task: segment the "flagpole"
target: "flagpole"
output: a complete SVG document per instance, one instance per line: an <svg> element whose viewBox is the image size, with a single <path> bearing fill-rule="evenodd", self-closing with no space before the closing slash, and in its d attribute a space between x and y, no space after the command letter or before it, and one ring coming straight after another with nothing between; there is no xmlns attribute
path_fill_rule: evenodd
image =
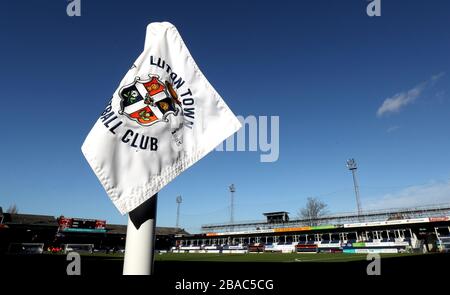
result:
<svg viewBox="0 0 450 295"><path fill-rule="evenodd" d="M124 262L123 271L123 275L152 275L154 272L154 244L156 240L156 235L155 231L156 225L157 199L158 194L156 194L135 209L129 212L128 219ZM149 45L149 41L147 37L150 24L146 27L146 39L145 37L144 51Z"/></svg>
<svg viewBox="0 0 450 295"><path fill-rule="evenodd" d="M123 271L123 275L150 275L154 273L154 255L156 236L155 227L156 229L157 195L156 194L135 209L129 212L127 230L124 262Z"/></svg>

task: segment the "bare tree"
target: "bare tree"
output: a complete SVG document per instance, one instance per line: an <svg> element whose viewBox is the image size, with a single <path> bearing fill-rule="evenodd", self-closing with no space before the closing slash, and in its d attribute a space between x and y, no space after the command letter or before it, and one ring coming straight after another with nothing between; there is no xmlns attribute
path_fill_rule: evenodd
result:
<svg viewBox="0 0 450 295"><path fill-rule="evenodd" d="M300 209L299 214L300 219L304 219L308 220L308 224L309 226L313 226L318 225L318 220L316 219L326 214L327 212L326 207L327 209L327 204L326 204L318 199L309 197L306 204L305 208Z"/></svg>
<svg viewBox="0 0 450 295"><path fill-rule="evenodd" d="M18 212L18 206L17 208L16 204L12 204L14 205L10 205L7 210L7 213L12 214L17 214Z"/></svg>

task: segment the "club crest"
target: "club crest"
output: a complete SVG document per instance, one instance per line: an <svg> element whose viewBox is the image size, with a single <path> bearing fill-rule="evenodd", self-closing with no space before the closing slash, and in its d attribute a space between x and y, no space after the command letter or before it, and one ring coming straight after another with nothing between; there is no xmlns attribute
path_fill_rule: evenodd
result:
<svg viewBox="0 0 450 295"><path fill-rule="evenodd" d="M143 126L150 126L159 122L168 122L168 116L171 115L177 116L182 112L181 103L178 99L177 93L170 82L166 81L163 83L157 75L149 74L149 80L141 80L138 76L134 82L121 88L118 93L121 99L119 113L126 116L130 120L134 121Z"/></svg>

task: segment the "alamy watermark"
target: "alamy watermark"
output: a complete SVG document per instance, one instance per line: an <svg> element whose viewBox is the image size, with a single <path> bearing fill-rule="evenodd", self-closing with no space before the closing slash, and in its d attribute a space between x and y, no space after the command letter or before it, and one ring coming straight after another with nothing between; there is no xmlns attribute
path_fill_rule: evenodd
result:
<svg viewBox="0 0 450 295"><path fill-rule="evenodd" d="M381 0L368 0L369 2L368 6L367 4L366 12L369 17L377 16L381 16Z"/></svg>
<svg viewBox="0 0 450 295"><path fill-rule="evenodd" d="M81 0L67 0L68 2L67 9L66 7L66 12L69 17L77 16L81 16ZM366 0L369 2L367 6L366 11L367 15L371 17L376 16L381 16L381 0Z"/></svg>
<svg viewBox="0 0 450 295"><path fill-rule="evenodd" d="M67 255L66 259L67 261L71 261L67 266L66 271L67 275L71 276L74 275L81 275L81 257L79 253L75 252L69 252Z"/></svg>
<svg viewBox="0 0 450 295"><path fill-rule="evenodd" d="M67 0L68 4L66 8L66 12L69 17L77 16L81 16L81 0ZM376 16L381 16L381 0L366 0L370 3L367 6L366 11L367 15L371 17Z"/></svg>
<svg viewBox="0 0 450 295"><path fill-rule="evenodd" d="M68 0L68 4L66 8L66 12L69 17L77 16L81 16L81 0Z"/></svg>
<svg viewBox="0 0 450 295"><path fill-rule="evenodd" d="M376 275L378 276L381 275L381 258L380 254L376 253L370 253L372 254L368 254L366 258L367 261L371 261L368 265L366 269L366 271L367 275L371 276Z"/></svg>
<svg viewBox="0 0 450 295"><path fill-rule="evenodd" d="M276 162L279 157L279 116L257 116L250 115L246 117L238 116L237 117L243 126L239 131L228 138L218 146L216 147L215 151L240 151L261 152L260 158L260 162ZM270 121L270 127L269 124L269 119Z"/></svg>

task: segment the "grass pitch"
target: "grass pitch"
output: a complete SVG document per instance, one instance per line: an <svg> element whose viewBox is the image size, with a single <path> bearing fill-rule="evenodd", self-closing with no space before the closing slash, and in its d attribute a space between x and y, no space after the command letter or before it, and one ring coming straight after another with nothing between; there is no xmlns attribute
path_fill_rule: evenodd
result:
<svg viewBox="0 0 450 295"><path fill-rule="evenodd" d="M291 263L314 262L340 262L365 261L367 260L367 254L328 253L313 253L309 254L301 253L258 253L236 254L222 254L200 253L164 253L156 255L156 261L200 262L264 262ZM424 255L422 254L414 254L407 253L403 254L380 254L381 258L406 257L411 256Z"/></svg>

